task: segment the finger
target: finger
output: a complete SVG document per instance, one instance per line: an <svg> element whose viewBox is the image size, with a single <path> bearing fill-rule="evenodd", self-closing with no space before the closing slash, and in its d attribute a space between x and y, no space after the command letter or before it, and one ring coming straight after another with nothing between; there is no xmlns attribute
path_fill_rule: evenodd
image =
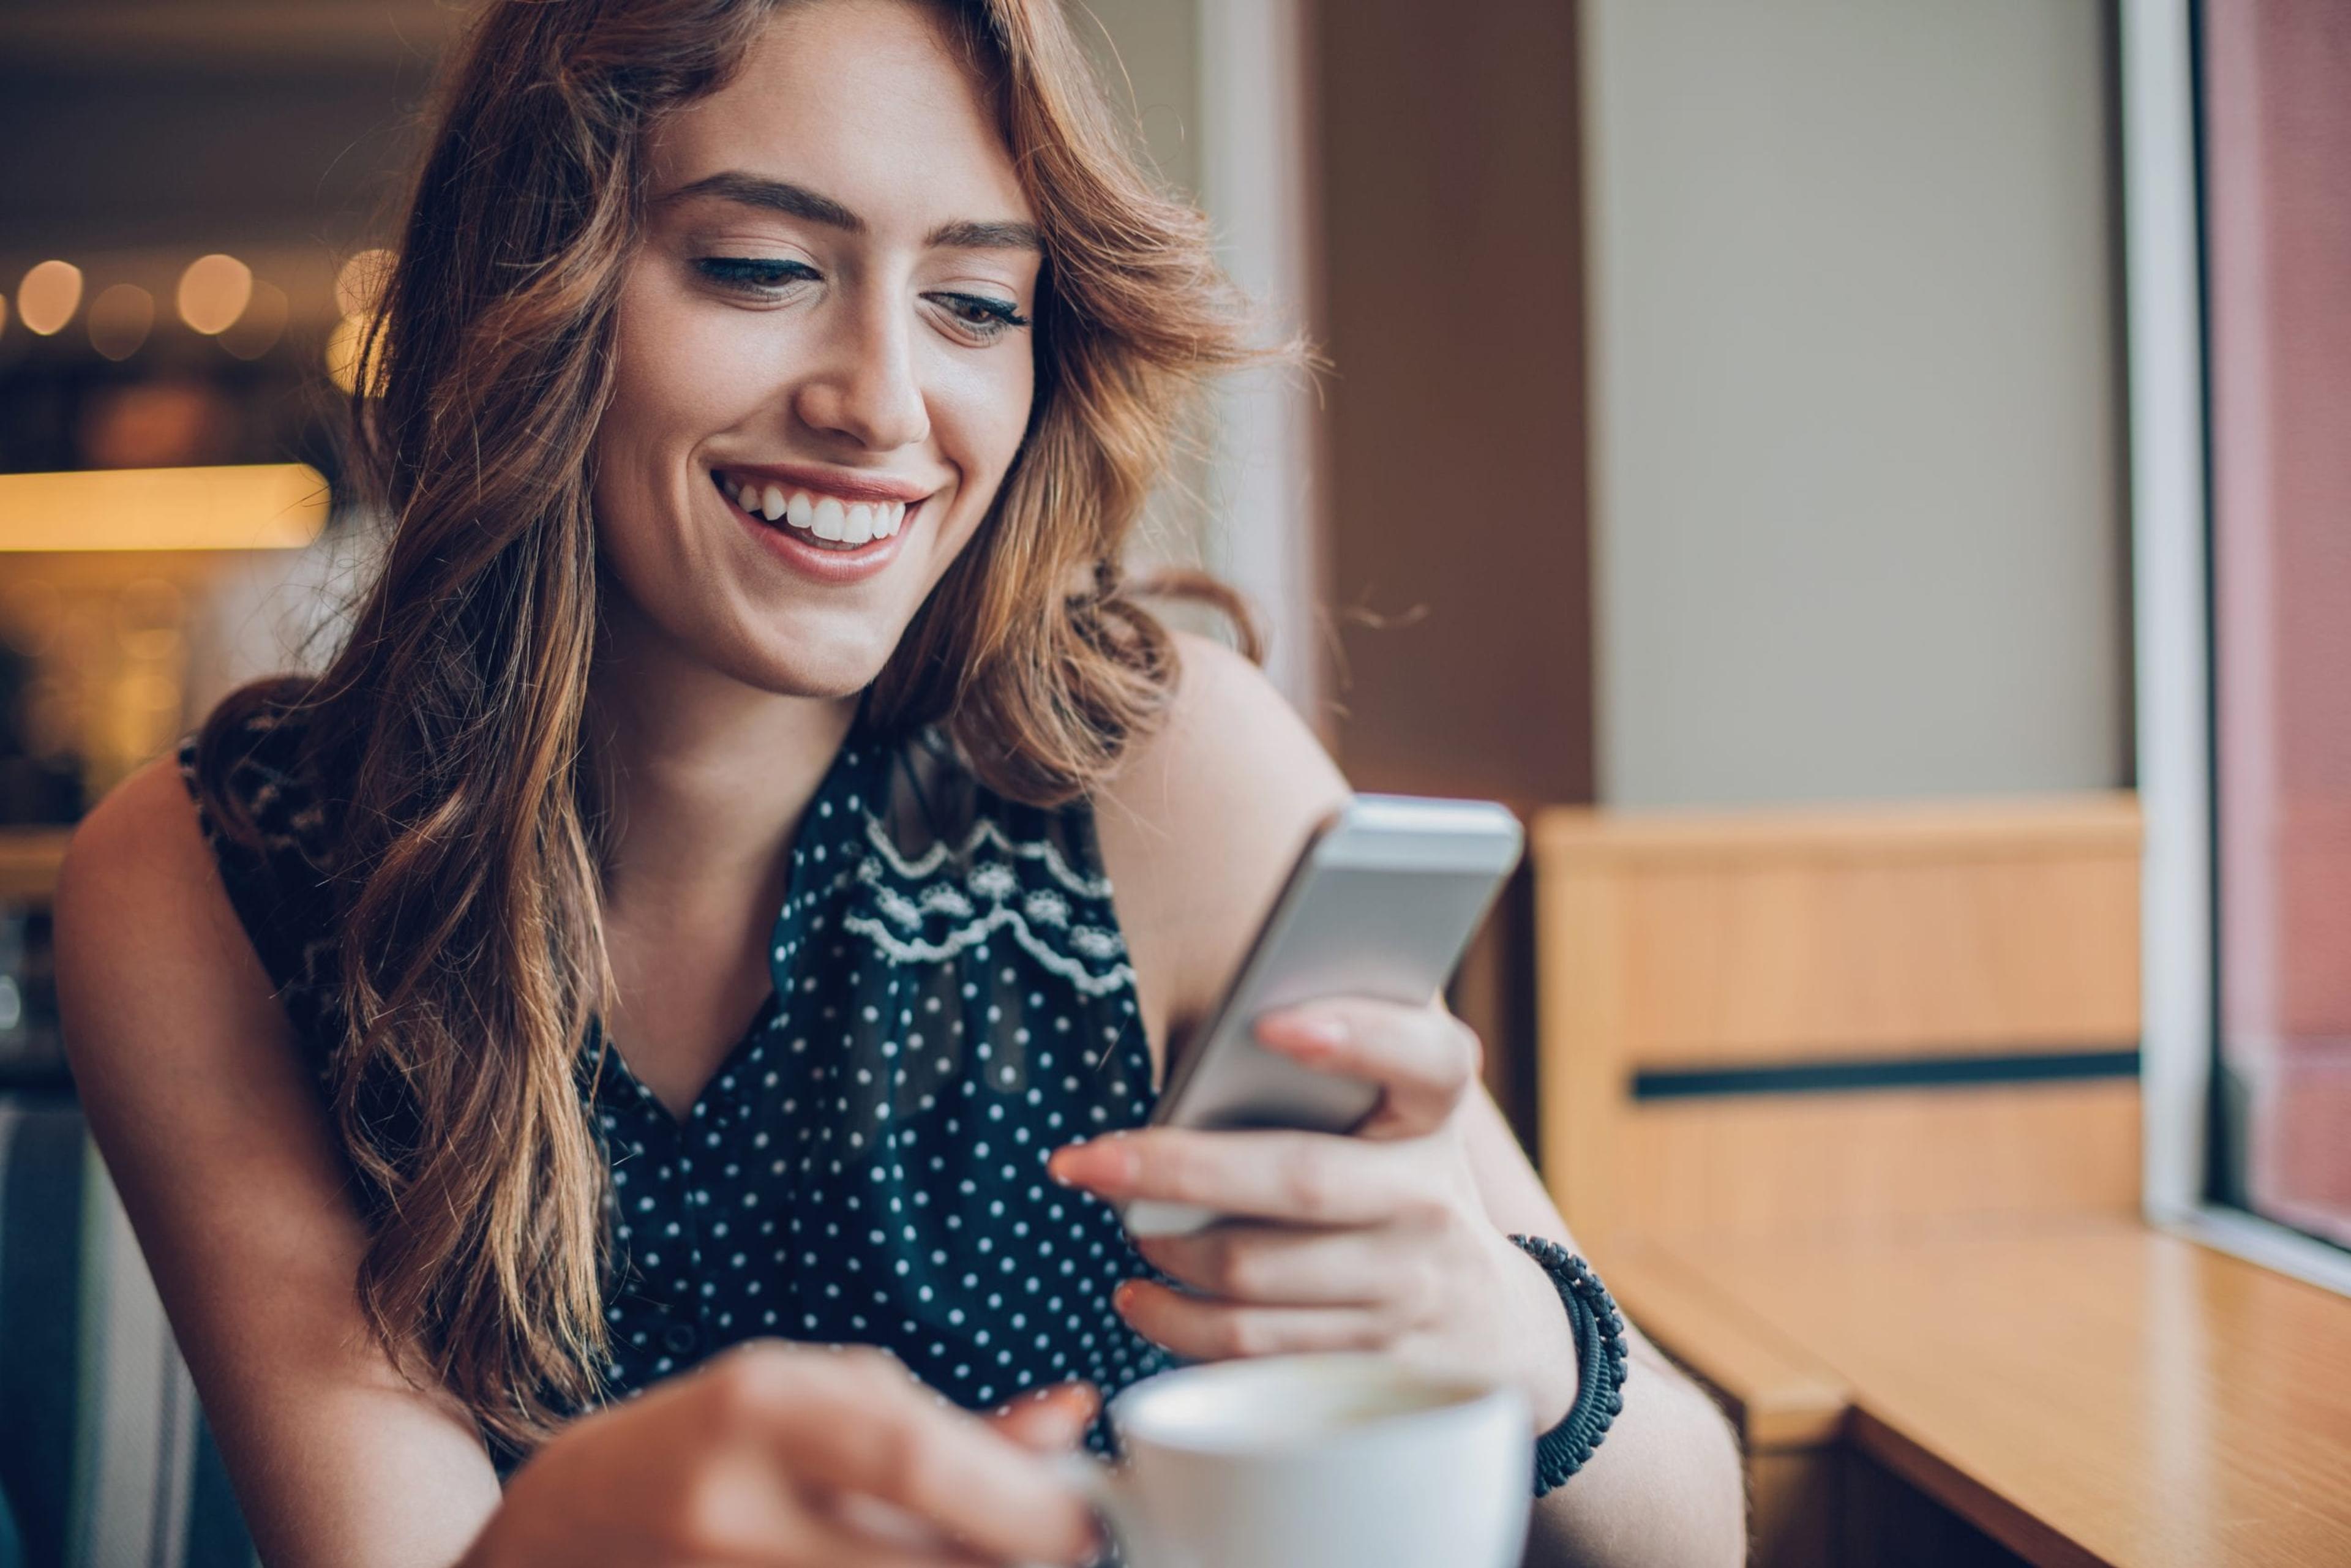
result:
<svg viewBox="0 0 2351 1568"><path fill-rule="evenodd" d="M797 1479L893 1503L987 1558L1061 1563L1083 1562L1095 1541L1091 1514L1081 1499L1044 1461L924 1389L892 1358L869 1353L812 1353L757 1346L721 1359L728 1383L718 1418L732 1421L749 1439L765 1441L783 1471Z"/></svg>
<svg viewBox="0 0 2351 1568"><path fill-rule="evenodd" d="M1256 1020L1256 1035L1266 1047L1313 1069L1376 1084L1383 1090L1383 1100L1360 1131L1373 1137L1402 1137L1426 1134L1447 1123L1478 1077L1483 1051L1474 1032L1435 1003L1413 1007L1359 998L1334 998L1269 1013Z"/></svg>
<svg viewBox="0 0 2351 1568"><path fill-rule="evenodd" d="M1280 1131L1209 1132L1163 1127L1099 1138L1055 1151L1047 1167L1053 1179L1114 1201L1145 1199L1191 1205L1228 1216L1314 1226L1362 1226L1388 1220L1423 1202L1425 1181L1399 1159L1400 1146L1330 1134Z"/></svg>
<svg viewBox="0 0 2351 1568"><path fill-rule="evenodd" d="M1394 1243L1383 1228L1311 1230L1286 1226L1228 1221L1189 1235L1135 1239L1136 1249L1159 1270L1192 1289L1230 1302L1266 1305L1369 1305L1387 1300L1396 1292Z"/></svg>
<svg viewBox="0 0 2351 1568"><path fill-rule="evenodd" d="M1055 1385L1031 1392L1006 1404L986 1418L996 1430L1030 1452L1048 1454L1063 1453L1080 1443L1100 1408L1100 1396L1091 1385L1080 1383Z"/></svg>
<svg viewBox="0 0 2351 1568"><path fill-rule="evenodd" d="M1241 1306L1189 1295L1150 1281L1129 1281L1113 1293L1113 1304L1136 1333L1186 1359L1211 1361L1315 1352L1384 1348L1391 1335L1378 1313L1362 1307L1332 1308Z"/></svg>

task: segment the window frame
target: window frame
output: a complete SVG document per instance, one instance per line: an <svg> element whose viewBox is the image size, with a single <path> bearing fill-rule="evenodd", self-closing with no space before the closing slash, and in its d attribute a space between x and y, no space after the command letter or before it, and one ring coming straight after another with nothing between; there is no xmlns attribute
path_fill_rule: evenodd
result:
<svg viewBox="0 0 2351 1568"><path fill-rule="evenodd" d="M2145 838L2142 880L2143 1206L2148 1222L2313 1283L2351 1295L2351 1250L2210 1197L2211 1101L2219 1032L2215 864L2210 416L2198 82L2199 18L2194 0L2120 0L2121 122L2138 779Z"/></svg>

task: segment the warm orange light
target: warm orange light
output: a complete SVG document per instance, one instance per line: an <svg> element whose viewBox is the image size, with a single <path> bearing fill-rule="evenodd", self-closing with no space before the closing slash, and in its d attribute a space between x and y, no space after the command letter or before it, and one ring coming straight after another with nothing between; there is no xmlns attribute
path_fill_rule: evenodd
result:
<svg viewBox="0 0 2351 1568"><path fill-rule="evenodd" d="M282 289L265 280L256 279L253 282L250 299L235 322L220 333L217 340L230 354L246 361L259 360L275 347L283 334L288 316L288 298Z"/></svg>
<svg viewBox="0 0 2351 1568"><path fill-rule="evenodd" d="M80 302L84 278L79 269L62 260L47 260L35 266L25 276L17 290L17 310L26 328L37 335L54 335L70 321Z"/></svg>
<svg viewBox="0 0 2351 1568"><path fill-rule="evenodd" d="M377 308L395 259L393 251L380 247L363 250L353 255L340 270L334 287L339 311L346 317L368 315Z"/></svg>
<svg viewBox="0 0 2351 1568"><path fill-rule="evenodd" d="M235 324L246 311L254 296L254 278L249 267L231 256L216 253L199 257L185 269L179 282L176 299L179 313L188 326L201 334L217 335Z"/></svg>
<svg viewBox="0 0 2351 1568"><path fill-rule="evenodd" d="M7 297L0 294L0 335L5 335L9 315Z"/></svg>
<svg viewBox="0 0 2351 1568"><path fill-rule="evenodd" d="M0 475L0 551L51 551L267 549L300 548L317 538L326 521L329 496L325 480L308 465L278 465Z"/></svg>
<svg viewBox="0 0 2351 1568"><path fill-rule="evenodd" d="M155 310L153 297L144 289L130 284L116 284L101 291L91 302L88 318L88 329L93 348L105 358L118 361L129 359L144 342L153 324Z"/></svg>
<svg viewBox="0 0 2351 1568"><path fill-rule="evenodd" d="M359 369L359 358L371 325L368 319L360 316L346 316L338 324L329 338L324 356L327 370L335 385L347 395L355 390ZM371 397L381 394L381 362L379 357L376 380L365 394Z"/></svg>
<svg viewBox="0 0 2351 1568"><path fill-rule="evenodd" d="M324 356L327 370L335 385L347 394L353 391L356 383L357 363L364 325L358 316L347 315L339 321L327 344Z"/></svg>

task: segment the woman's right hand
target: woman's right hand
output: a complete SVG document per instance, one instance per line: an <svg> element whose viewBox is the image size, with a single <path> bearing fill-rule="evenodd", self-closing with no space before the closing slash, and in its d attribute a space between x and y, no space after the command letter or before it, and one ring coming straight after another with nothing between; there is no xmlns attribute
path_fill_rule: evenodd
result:
<svg viewBox="0 0 2351 1568"><path fill-rule="evenodd" d="M516 1475L462 1568L515 1568L559 1563L579 1568L836 1565L840 1568L943 1568L982 1562L1086 1563L1097 1541L1087 1508L1034 1449L1061 1446L1083 1429L1087 1401L1011 1411L992 1424L945 1405L884 1353L763 1343L737 1348L698 1370L582 1419L549 1442Z"/></svg>

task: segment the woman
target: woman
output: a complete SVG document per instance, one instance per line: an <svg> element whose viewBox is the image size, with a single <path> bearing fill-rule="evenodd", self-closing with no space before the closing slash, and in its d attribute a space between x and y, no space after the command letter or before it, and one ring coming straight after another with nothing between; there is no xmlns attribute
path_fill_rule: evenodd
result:
<svg viewBox="0 0 2351 1568"><path fill-rule="evenodd" d="M1364 1345L1524 1386L1545 1429L1571 1407L1580 1368L1553 1281L1504 1232L1563 1233L1474 1077L1475 1041L1439 1011L1338 1002L1268 1022L1268 1043L1387 1091L1364 1137L1139 1134L1165 1061L1212 1001L1296 844L1345 786L1250 665L1205 643L1175 641L1126 596L1115 563L1191 387L1246 351L1196 215L1155 195L1126 160L1059 11L1042 0L576 0L489 5L455 75L366 366L360 428L395 531L346 648L319 681L266 683L226 702L181 758L126 782L78 833L57 901L61 980L78 1076L267 1561L277 1563L914 1563L1083 1558L1090 1526L1037 1451L1076 1440L1091 1396L1186 1358ZM1741 1532L1731 1450L1706 1402L1646 1348L1608 1447L1539 1508L1543 1540L1603 1561L1731 1562ZM1249 1219L1134 1253L1100 1197L1202 1200Z"/></svg>

